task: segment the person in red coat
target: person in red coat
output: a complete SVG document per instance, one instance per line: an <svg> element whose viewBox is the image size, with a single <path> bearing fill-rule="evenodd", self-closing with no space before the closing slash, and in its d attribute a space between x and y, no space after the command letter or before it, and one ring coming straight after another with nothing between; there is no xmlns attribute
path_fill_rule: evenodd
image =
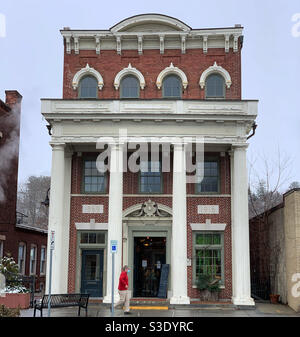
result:
<svg viewBox="0 0 300 337"><path fill-rule="evenodd" d="M124 314L130 314L129 300L128 281L128 277L127 273L130 271L127 265L125 265L122 269L122 271L120 275L118 289L120 297L120 300L115 304L115 308L120 307L124 305Z"/></svg>

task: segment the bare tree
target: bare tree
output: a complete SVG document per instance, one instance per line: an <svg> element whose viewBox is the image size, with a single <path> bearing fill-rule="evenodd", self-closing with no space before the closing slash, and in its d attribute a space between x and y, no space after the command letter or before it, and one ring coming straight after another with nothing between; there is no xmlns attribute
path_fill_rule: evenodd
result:
<svg viewBox="0 0 300 337"><path fill-rule="evenodd" d="M290 180L291 164L291 160L289 156L281 153L280 149L278 149L276 158L271 159L264 154L258 154L256 158L249 162L249 216L250 218L266 212L282 202L282 192L284 187Z"/></svg>
<svg viewBox="0 0 300 337"><path fill-rule="evenodd" d="M44 201L48 190L50 186L50 177L46 176L30 176L27 181L19 186L17 206L17 211L24 214L28 217L27 222L29 225L41 228L47 228L48 220L48 209L40 202Z"/></svg>
<svg viewBox="0 0 300 337"><path fill-rule="evenodd" d="M296 188L300 188L300 182L296 181L295 181L293 182L289 185L288 191L289 190L291 190Z"/></svg>

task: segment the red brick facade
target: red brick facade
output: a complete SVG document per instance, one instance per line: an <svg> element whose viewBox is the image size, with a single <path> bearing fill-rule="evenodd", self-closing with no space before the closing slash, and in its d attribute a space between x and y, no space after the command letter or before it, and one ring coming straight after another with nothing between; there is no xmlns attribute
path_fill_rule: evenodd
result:
<svg viewBox="0 0 300 337"><path fill-rule="evenodd" d="M200 100L205 98L205 90L201 89L199 85L199 81L201 73L216 62L228 71L232 80L232 84L230 88L226 90L226 99L241 100L241 51L225 53L224 48L211 48L205 55L202 49L188 49L185 54L181 54L181 50L166 50L162 56L158 50L145 50L142 55L138 55L138 52L129 50L122 51L122 55L118 55L114 50L109 51L103 50L100 55L96 55L95 51L87 50L80 51L80 54L75 54L72 50L71 54L64 53L64 72L63 99L74 99L78 98L78 90L73 90L72 86L72 82L74 75L88 64L100 73L104 81L104 86L102 90L98 92L98 99L119 99L120 91L114 89L114 80L119 71L127 67L129 63L143 74L146 82L146 88L140 91L140 99L158 99L162 98L162 90L158 90L156 86L156 81L157 77L162 70L169 66L171 62L185 73L188 79L188 86L182 95L182 99L195 99Z"/></svg>

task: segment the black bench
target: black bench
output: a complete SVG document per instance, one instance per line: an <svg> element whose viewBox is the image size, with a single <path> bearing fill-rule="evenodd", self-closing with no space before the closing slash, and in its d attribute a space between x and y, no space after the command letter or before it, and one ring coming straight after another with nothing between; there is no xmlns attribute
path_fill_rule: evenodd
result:
<svg viewBox="0 0 300 337"><path fill-rule="evenodd" d="M86 316L87 316L87 312L88 302L90 294L52 294L51 296L50 305L51 303L51 308L57 308L74 306L78 306L78 316L80 316L80 312L81 308L84 308L86 312ZM44 308L48 308L49 296L50 295L43 295L42 299L38 301L36 299L34 302L34 318L36 315L36 309L40 310L41 314L40 313L41 318L43 316L42 312Z"/></svg>

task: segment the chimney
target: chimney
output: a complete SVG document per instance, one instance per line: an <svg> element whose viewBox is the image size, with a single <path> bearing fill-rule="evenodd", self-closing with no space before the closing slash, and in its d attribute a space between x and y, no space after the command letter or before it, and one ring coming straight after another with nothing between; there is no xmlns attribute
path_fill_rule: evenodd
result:
<svg viewBox="0 0 300 337"><path fill-rule="evenodd" d="M22 96L18 91L14 90L7 90L5 91L6 97L6 101L5 103L11 107L11 108L18 103L21 103L22 97Z"/></svg>

